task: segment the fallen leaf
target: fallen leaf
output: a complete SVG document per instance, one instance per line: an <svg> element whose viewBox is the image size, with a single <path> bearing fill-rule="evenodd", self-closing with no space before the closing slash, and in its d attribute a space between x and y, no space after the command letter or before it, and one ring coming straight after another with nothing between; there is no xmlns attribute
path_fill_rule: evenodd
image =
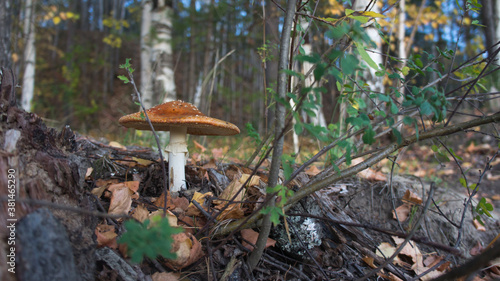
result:
<svg viewBox="0 0 500 281"><path fill-rule="evenodd" d="M474 219L473 222L474 227L479 231L481 231L485 232L486 230L485 226L481 224L478 220Z"/></svg>
<svg viewBox="0 0 500 281"><path fill-rule="evenodd" d="M423 200L416 194L412 192L408 189L407 189L403 197L403 199L404 201L418 205L421 205L423 202Z"/></svg>
<svg viewBox="0 0 500 281"><path fill-rule="evenodd" d="M108 247L114 249L118 247L116 239L117 235L115 231L115 227L110 225L104 224L100 224L96 227L95 231L97 243L98 243L98 247Z"/></svg>
<svg viewBox="0 0 500 281"><path fill-rule="evenodd" d="M312 166L304 172L306 173L306 174L310 176L314 176L320 173L322 171L320 170L314 165Z"/></svg>
<svg viewBox="0 0 500 281"><path fill-rule="evenodd" d="M171 212L167 210L167 212L165 215L165 216L168 220L170 226L175 227L179 226L178 225L178 220L176 216ZM151 224L148 226L150 227L154 226L156 224L154 218L159 216L159 217L163 216L163 210L157 210L148 215L149 220L150 218Z"/></svg>
<svg viewBox="0 0 500 281"><path fill-rule="evenodd" d="M393 209L393 218L402 222L406 221L409 216L411 208L408 204L403 204L395 209L395 212ZM397 213L397 217L396 215Z"/></svg>
<svg viewBox="0 0 500 281"><path fill-rule="evenodd" d="M87 168L87 169L85 177L85 180L89 180L91 179L91 175L93 171L93 169L94 168L91 167Z"/></svg>
<svg viewBox="0 0 500 281"><path fill-rule="evenodd" d="M133 195L132 196L133 199L139 199L138 189L139 189L140 182L138 181L126 181L128 182L124 182L124 183L131 191Z"/></svg>
<svg viewBox="0 0 500 281"><path fill-rule="evenodd" d="M479 145L476 146L472 141L471 144L467 147L466 151L470 153L487 154L496 152L496 148L495 150L491 145L487 143L483 143Z"/></svg>
<svg viewBox="0 0 500 281"><path fill-rule="evenodd" d="M132 161L133 159L137 164L139 166L143 167L147 167L154 163L153 161L145 159L134 157L132 157Z"/></svg>
<svg viewBox="0 0 500 281"><path fill-rule="evenodd" d="M115 141L111 141L109 144L110 147L118 148L119 149L126 150L126 147L119 143Z"/></svg>
<svg viewBox="0 0 500 281"><path fill-rule="evenodd" d="M113 184L108 187L108 190L112 193L111 197L110 204L108 211L109 214L126 214L130 211L132 200L132 191L123 183L119 183L117 184Z"/></svg>
<svg viewBox="0 0 500 281"><path fill-rule="evenodd" d="M215 148L211 150L212 154L212 157L216 160L223 158L224 154L224 150L221 148Z"/></svg>
<svg viewBox="0 0 500 281"><path fill-rule="evenodd" d="M243 201L246 193L246 189L242 190L243 185L248 179L247 186L258 186L260 178L258 176L254 176L248 180L251 175L247 174L243 174L239 179L234 179L224 190L219 197L221 200L214 200L215 208L220 210L230 203L229 200L239 201ZM222 213L217 216L217 220L228 219L236 219L244 217L243 203L231 203Z"/></svg>
<svg viewBox="0 0 500 281"><path fill-rule="evenodd" d="M207 211L208 211L208 207L205 203L206 199L204 198L213 196L214 195L210 192L204 193L204 194L197 192L196 191L193 195L192 202L193 200L195 201ZM201 211L192 203L190 203L186 211L186 215L191 216L199 216L201 215Z"/></svg>
<svg viewBox="0 0 500 281"><path fill-rule="evenodd" d="M188 233L179 233L171 236L174 240L172 247L172 252L175 252L177 256L175 260L166 259L163 264L172 269L177 271L182 269L190 265L199 259L203 255L201 243L192 235Z"/></svg>
<svg viewBox="0 0 500 281"><path fill-rule="evenodd" d="M216 169L217 169L217 166L214 159L212 159L214 158L210 159L210 161L202 166L202 168L207 169L211 168Z"/></svg>
<svg viewBox="0 0 500 281"><path fill-rule="evenodd" d="M366 264L372 268L376 268L377 267L374 263L374 258L366 256L365 255L362 259Z"/></svg>
<svg viewBox="0 0 500 281"><path fill-rule="evenodd" d="M148 218L150 213L149 212L143 205L144 204L140 204L132 211L131 216L142 223L143 222Z"/></svg>
<svg viewBox="0 0 500 281"><path fill-rule="evenodd" d="M244 229L240 231L243 239L242 244L245 247L250 250L253 250L254 247L247 242L249 242L255 245L256 242L259 235L259 233L251 229ZM270 238L268 238L266 242L266 244L265 248L275 246L276 242L276 241Z"/></svg>
<svg viewBox="0 0 500 281"><path fill-rule="evenodd" d="M155 281L179 281L180 279L180 273L168 272L155 272L151 277L152 280Z"/></svg>
<svg viewBox="0 0 500 281"><path fill-rule="evenodd" d="M498 175L492 175L491 173L487 173L486 178L487 180L491 181L495 181L500 180L500 174Z"/></svg>

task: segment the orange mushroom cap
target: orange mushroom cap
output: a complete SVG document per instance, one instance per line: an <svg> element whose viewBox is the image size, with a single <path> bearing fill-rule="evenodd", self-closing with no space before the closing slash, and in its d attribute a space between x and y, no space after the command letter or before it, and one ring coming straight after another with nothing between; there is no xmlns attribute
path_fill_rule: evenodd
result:
<svg viewBox="0 0 500 281"><path fill-rule="evenodd" d="M239 128L234 124L215 118L209 117L202 113L193 105L189 103L181 101L173 101L158 105L146 110L146 112L155 130L162 131L169 131L173 128L180 127L187 127L187 133L194 135L234 135L240 133ZM124 116L119 119L119 123L123 126L143 130L150 130L150 127L142 111Z"/></svg>

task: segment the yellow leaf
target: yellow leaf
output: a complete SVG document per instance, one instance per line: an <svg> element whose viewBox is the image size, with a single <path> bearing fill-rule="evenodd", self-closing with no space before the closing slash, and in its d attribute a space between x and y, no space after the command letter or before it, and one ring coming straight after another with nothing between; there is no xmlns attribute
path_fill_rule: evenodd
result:
<svg viewBox="0 0 500 281"><path fill-rule="evenodd" d="M53 23L56 25L58 25L60 23L61 19L59 16L55 16L53 19Z"/></svg>
<svg viewBox="0 0 500 281"><path fill-rule="evenodd" d="M402 73L402 74L406 76L406 74L407 76L410 70L410 68L406 66L404 68L403 66Z"/></svg>
<svg viewBox="0 0 500 281"><path fill-rule="evenodd" d="M66 14L67 18L71 19L71 18L75 17L75 14L71 12L67 12Z"/></svg>
<svg viewBox="0 0 500 281"><path fill-rule="evenodd" d="M371 11L364 11L360 13L362 14L362 15L375 18L384 18L387 17L382 14Z"/></svg>

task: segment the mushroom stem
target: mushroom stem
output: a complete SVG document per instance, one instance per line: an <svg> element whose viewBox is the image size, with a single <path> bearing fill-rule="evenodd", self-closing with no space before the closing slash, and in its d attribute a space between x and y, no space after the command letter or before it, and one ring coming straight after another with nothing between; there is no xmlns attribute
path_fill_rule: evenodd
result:
<svg viewBox="0 0 500 281"><path fill-rule="evenodd" d="M165 150L168 152L169 170L169 181L170 191L173 196L177 195L180 190L186 190L185 177L185 161L187 150L186 136L187 132L187 127L175 127L170 130L170 141L168 145Z"/></svg>

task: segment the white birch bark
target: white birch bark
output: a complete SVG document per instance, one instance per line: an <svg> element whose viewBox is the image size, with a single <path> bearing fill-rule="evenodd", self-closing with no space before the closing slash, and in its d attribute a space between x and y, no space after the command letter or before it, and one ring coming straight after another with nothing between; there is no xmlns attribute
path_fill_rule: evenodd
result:
<svg viewBox="0 0 500 281"><path fill-rule="evenodd" d="M175 100L176 98L173 63L173 53L171 43L172 15L172 9L167 5L166 0L161 0L157 2L157 7L153 7L152 1L145 1L143 5L141 27L141 90L143 97L143 103L147 109L159 103Z"/></svg>
<svg viewBox="0 0 500 281"><path fill-rule="evenodd" d="M153 96L152 83L151 54L150 41L151 23L151 19L152 1L143 1L142 5L141 32L141 79L140 89L142 97L145 108L149 108L153 106Z"/></svg>
<svg viewBox="0 0 500 281"><path fill-rule="evenodd" d="M166 4L167 0L158 0L158 7L152 11L152 26L155 30L156 37L153 38L152 51L152 61L155 66L155 72L153 85L154 95L158 95L159 101L162 102L172 101L176 99L173 63L173 52L171 43L172 19L172 8Z"/></svg>
<svg viewBox="0 0 500 281"><path fill-rule="evenodd" d="M378 32L375 28L371 27L367 27L365 30L367 34L370 38L376 45L376 49L370 48L370 49L376 52L368 52L368 53L372 60L378 65L383 62L382 53L382 47L381 49L382 42L381 38ZM364 72L364 77L371 91L376 92L384 92L384 87L382 77L377 77L375 74L375 69L368 66ZM367 6L372 1L368 0L356 0L353 9L356 11L364 11ZM368 10L375 12L380 12L375 0L372 2L376 5L371 6Z"/></svg>
<svg viewBox="0 0 500 281"><path fill-rule="evenodd" d="M35 46L35 29L33 8L34 6L32 0L26 0L25 5L24 32L24 37L26 41L24 51L24 58L25 62L23 79L22 86L22 91L21 104L22 108L26 111L31 111L32 102L34 94L35 70L35 61L36 57Z"/></svg>

